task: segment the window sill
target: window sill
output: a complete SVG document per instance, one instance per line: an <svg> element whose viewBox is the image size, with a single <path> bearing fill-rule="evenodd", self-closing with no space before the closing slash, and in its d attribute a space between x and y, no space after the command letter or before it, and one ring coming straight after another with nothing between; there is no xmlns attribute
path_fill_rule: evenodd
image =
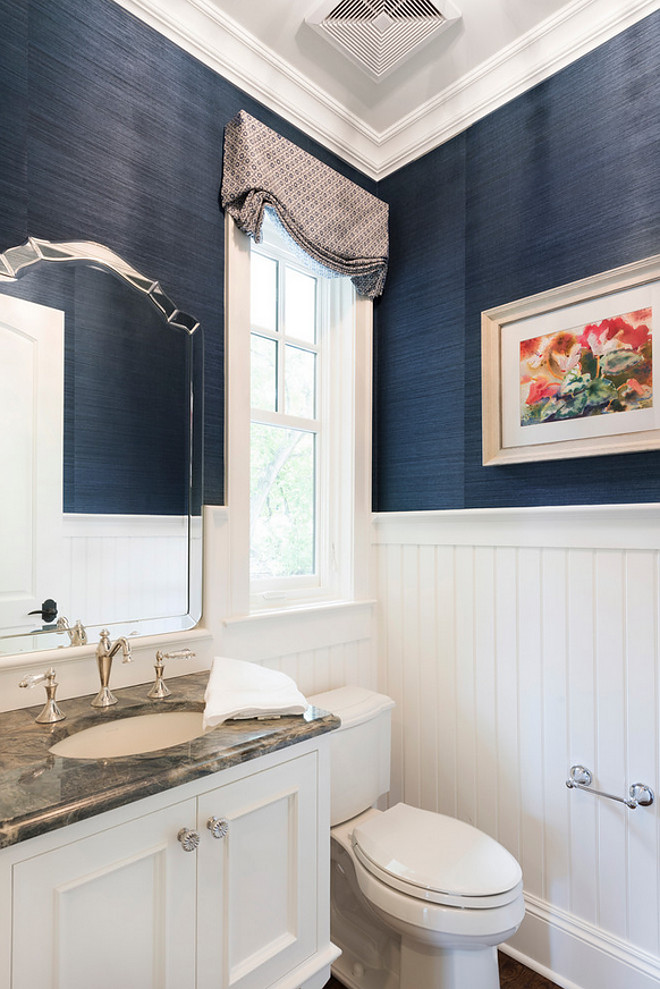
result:
<svg viewBox="0 0 660 989"><path fill-rule="evenodd" d="M366 609L371 610L377 603L375 599L358 601L327 601L302 604L298 602L288 605L270 608L262 608L253 611L248 614L223 619L223 625L227 627L264 620L283 619L289 617L303 617L325 616L331 612L335 617Z"/></svg>

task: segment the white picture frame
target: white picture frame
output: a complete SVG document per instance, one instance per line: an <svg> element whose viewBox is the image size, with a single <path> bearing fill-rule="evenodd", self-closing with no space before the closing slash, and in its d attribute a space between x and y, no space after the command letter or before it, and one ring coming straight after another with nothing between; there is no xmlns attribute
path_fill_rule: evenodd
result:
<svg viewBox="0 0 660 989"><path fill-rule="evenodd" d="M653 357L660 354L660 341L654 350L652 322L660 320L660 254L637 262L482 312L482 463L487 466L660 449L660 395L653 397Z"/></svg>

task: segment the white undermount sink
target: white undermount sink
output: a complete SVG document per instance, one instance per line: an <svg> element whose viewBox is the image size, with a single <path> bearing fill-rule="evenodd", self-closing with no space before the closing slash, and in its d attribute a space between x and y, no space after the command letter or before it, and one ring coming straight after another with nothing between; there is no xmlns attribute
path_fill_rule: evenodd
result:
<svg viewBox="0 0 660 989"><path fill-rule="evenodd" d="M59 756L81 759L98 759L141 754L171 747L195 739L204 733L202 712L183 711L158 713L125 718L93 726L70 735L50 748L50 752Z"/></svg>

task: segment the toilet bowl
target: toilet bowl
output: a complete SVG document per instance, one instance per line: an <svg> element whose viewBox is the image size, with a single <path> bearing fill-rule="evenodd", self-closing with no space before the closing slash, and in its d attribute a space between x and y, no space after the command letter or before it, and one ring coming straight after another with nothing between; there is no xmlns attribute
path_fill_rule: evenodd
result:
<svg viewBox="0 0 660 989"><path fill-rule="evenodd" d="M331 937L343 953L332 968L337 978L353 989L499 989L496 947L516 932L524 916L521 869L514 857L493 839L465 822L401 803L381 812L370 805L389 788L389 751L391 699L361 688L345 687L309 698L310 702L338 714L343 725L331 735Z"/></svg>

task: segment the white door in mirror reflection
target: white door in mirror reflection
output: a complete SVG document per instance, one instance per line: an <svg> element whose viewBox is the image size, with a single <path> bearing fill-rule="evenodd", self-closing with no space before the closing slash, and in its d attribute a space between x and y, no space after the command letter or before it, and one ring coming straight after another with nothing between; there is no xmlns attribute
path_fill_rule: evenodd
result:
<svg viewBox="0 0 660 989"><path fill-rule="evenodd" d="M58 585L61 581L62 547L63 375L64 315L61 311L15 298L0 295L0 625L4 628L41 628L40 615L29 617L28 612L40 607L45 598L58 598Z"/></svg>

